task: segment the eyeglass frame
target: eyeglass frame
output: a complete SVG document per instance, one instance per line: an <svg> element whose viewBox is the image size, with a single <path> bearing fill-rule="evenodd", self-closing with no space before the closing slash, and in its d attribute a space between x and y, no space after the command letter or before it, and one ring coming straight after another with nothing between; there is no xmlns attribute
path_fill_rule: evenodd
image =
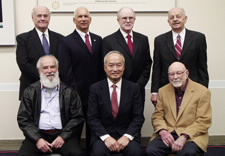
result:
<svg viewBox="0 0 225 156"><path fill-rule="evenodd" d="M180 77L188 70L186 68L185 70L181 72L182 71L180 71L173 73L168 72L169 77L174 77L176 74L179 78Z"/></svg>

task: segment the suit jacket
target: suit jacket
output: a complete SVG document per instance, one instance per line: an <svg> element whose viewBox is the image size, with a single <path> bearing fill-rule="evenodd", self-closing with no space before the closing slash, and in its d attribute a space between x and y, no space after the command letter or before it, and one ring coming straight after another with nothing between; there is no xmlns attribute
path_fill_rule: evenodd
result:
<svg viewBox="0 0 225 156"><path fill-rule="evenodd" d="M154 133L151 140L158 136L158 132L162 129L168 130L169 133L175 131L180 136L181 133L184 133L190 136L190 139L187 141L193 141L204 151L206 151L208 143L209 136L208 135L208 130L211 125L212 119L211 98L211 94L209 90L205 87L189 79L178 114L176 108L176 100L174 88L172 84L169 84L163 87L159 91L159 99L155 111L152 116L152 120L154 131Z"/></svg>
<svg viewBox="0 0 225 156"><path fill-rule="evenodd" d="M21 34L16 37L17 43L16 56L16 60L18 65L21 72L20 80L20 84L19 99L20 99L24 90L31 84L39 80L39 75L38 71L36 67L36 64L39 58L45 55L45 53L41 42L37 32L34 27L34 29L28 32L24 33ZM57 58L57 53L59 42L59 40L63 37L62 35L52 31L48 30L49 32L50 50L50 54L55 55Z"/></svg>
<svg viewBox="0 0 225 156"><path fill-rule="evenodd" d="M39 81L32 84L24 91L24 95L22 96L20 106L18 112L17 119L19 126L26 138L27 138L35 142L37 142L39 138L41 138L38 127L39 125L41 106L41 84ZM83 125L84 119L81 103L79 96L76 91L75 91L70 87L66 86L65 84L61 82L60 84L59 95L59 99L61 119L62 124L63 128L61 133L60 136L66 140L69 138L76 136L76 138L78 137L76 132L78 128L78 126Z"/></svg>
<svg viewBox="0 0 225 156"><path fill-rule="evenodd" d="M169 83L168 76L168 68L173 62L178 61L182 62L190 72L189 76L192 80L197 82L207 87L208 87L209 79L207 65L207 54L206 50L207 48L205 35L204 34L186 29L186 33L182 51L182 54L180 60L178 60L176 54L173 40L172 35L172 31L170 31L155 38L154 45L153 68L151 88L151 92L158 92L158 89L163 86Z"/></svg>
<svg viewBox="0 0 225 156"><path fill-rule="evenodd" d="M135 51L133 57L130 51L127 43L120 31L119 29L118 31L108 36L103 39L103 54L104 56L109 52L113 50L119 51L120 52L124 55L125 59L125 71L123 75L123 78L134 82L139 84L141 90L143 90L149 79L150 75L152 60L150 56L150 49L149 44L148 37L136 32L133 32L133 40Z"/></svg>
<svg viewBox="0 0 225 156"><path fill-rule="evenodd" d="M88 48L76 30L75 31L63 39L60 44L59 51L59 65L60 69L59 70L62 81L71 86L77 90L81 98L83 106L85 107L84 112L87 105L88 97L88 96L90 85L98 81L103 77L104 73L102 59L101 61L102 55L101 51L102 43L102 38L99 36L92 33L90 33L91 40L92 44L92 54L88 49Z"/></svg>
<svg viewBox="0 0 225 156"><path fill-rule="evenodd" d="M113 118L109 90L107 79L106 79L91 85L88 106L88 124L91 129L92 133L91 143L96 139L100 139L98 138L106 134L112 135L110 136L115 137L114 134L118 134L121 137L124 133L129 134L134 137L135 140L140 142L141 134L140 132L144 121L143 110L143 106L140 94L139 86L134 83L124 79L122 81L121 91L121 95L119 107L119 111L116 119Z"/></svg>

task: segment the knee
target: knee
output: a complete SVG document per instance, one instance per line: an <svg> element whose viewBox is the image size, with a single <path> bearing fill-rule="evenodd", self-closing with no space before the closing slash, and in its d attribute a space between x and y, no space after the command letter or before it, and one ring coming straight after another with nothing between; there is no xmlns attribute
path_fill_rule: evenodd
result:
<svg viewBox="0 0 225 156"><path fill-rule="evenodd" d="M155 156L155 152L156 154L158 152L156 147L152 146L150 146L148 145L145 152L146 154L146 156Z"/></svg>

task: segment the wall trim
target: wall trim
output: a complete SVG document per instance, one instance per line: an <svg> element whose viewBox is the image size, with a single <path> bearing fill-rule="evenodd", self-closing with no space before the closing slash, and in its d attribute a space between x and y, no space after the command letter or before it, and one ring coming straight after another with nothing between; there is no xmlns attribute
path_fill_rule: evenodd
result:
<svg viewBox="0 0 225 156"><path fill-rule="evenodd" d="M0 92L16 91L19 91L19 83L0 83ZM225 80L210 80L209 84L209 88L225 88ZM150 89L151 87L151 83L150 80L146 86L146 89Z"/></svg>

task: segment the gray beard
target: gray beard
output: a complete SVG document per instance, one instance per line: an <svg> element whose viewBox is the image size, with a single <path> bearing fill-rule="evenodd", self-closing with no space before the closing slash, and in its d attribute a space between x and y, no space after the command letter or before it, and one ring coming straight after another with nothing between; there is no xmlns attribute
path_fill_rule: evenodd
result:
<svg viewBox="0 0 225 156"><path fill-rule="evenodd" d="M60 74L57 72L56 71L54 78L51 80L48 79L47 76L42 73L40 73L40 80L41 84L47 88L55 88L58 84L59 86L60 80L58 75Z"/></svg>

